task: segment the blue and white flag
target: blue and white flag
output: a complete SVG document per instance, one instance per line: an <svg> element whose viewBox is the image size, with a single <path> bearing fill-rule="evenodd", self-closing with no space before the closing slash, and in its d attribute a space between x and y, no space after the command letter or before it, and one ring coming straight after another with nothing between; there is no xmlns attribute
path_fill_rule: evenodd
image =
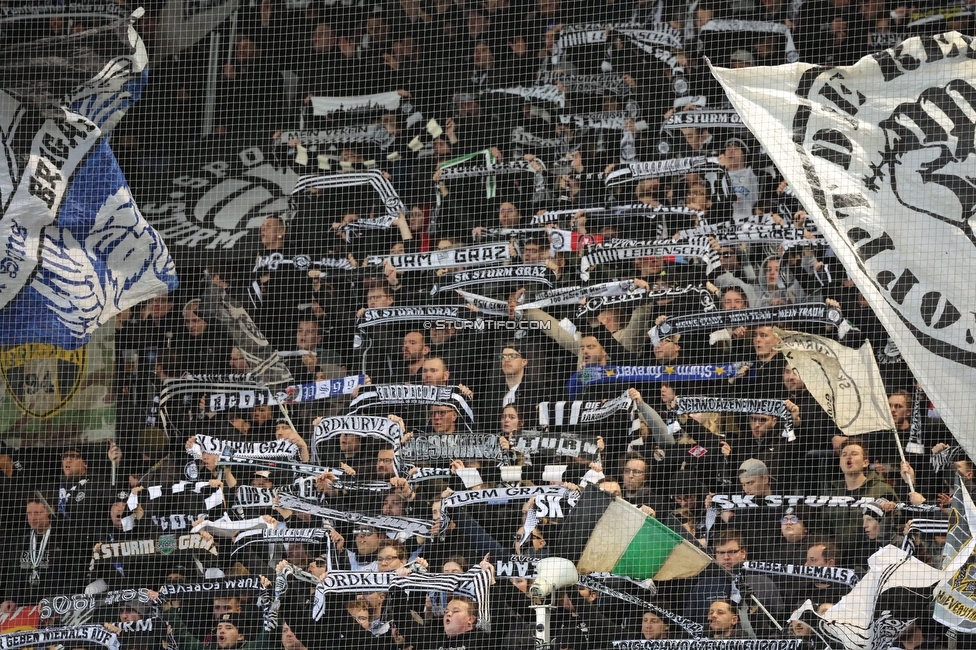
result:
<svg viewBox="0 0 976 650"><path fill-rule="evenodd" d="M140 214L106 136L138 99L148 77L146 48L128 20L79 34L12 46L4 52L6 73L0 93L0 206L0 345L44 343L72 350L84 345L94 330L124 309L177 288L176 270L163 241Z"/></svg>

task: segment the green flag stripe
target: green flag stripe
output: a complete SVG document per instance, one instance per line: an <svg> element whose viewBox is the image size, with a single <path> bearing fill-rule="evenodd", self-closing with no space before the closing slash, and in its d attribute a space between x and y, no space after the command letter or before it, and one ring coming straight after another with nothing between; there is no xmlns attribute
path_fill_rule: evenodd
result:
<svg viewBox="0 0 976 650"><path fill-rule="evenodd" d="M623 554L617 562L613 570L616 575L624 575L636 579L653 578L664 565L671 554L673 549L684 542L681 536L654 518L648 517L640 529L630 542Z"/></svg>

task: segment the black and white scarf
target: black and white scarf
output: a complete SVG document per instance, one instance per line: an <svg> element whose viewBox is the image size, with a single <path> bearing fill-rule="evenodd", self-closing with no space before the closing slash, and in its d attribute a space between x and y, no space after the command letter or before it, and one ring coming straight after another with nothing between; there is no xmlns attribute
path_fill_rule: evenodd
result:
<svg viewBox="0 0 976 650"><path fill-rule="evenodd" d="M165 381L159 395L159 409L162 414L167 415L170 403L178 404L190 408L195 408L201 396L208 396L207 407L210 412L219 412L231 407L250 408L271 404L273 400L270 390L262 384L252 380L230 381L203 381L192 379L170 379Z"/></svg>
<svg viewBox="0 0 976 650"><path fill-rule="evenodd" d="M799 61L799 54L795 47L790 30L784 23L776 22L714 19L701 27L699 35L700 41L706 34L715 33L735 33L740 35L744 33L767 34L777 34L783 36L785 40L784 47L785 58L788 63L793 63Z"/></svg>
<svg viewBox="0 0 976 650"><path fill-rule="evenodd" d="M839 584L851 588L855 586L859 580L857 573L852 569L830 566L819 567L815 566L797 565L768 562L747 561L742 564L743 571L771 575L790 576L805 579L811 579L819 582Z"/></svg>
<svg viewBox="0 0 976 650"><path fill-rule="evenodd" d="M635 605L647 611L651 611L660 617L673 623L682 629L694 639L700 639L704 633L703 626L685 617L655 605L629 593L611 587L605 581L592 576L580 576L577 584L619 600Z"/></svg>
<svg viewBox="0 0 976 650"><path fill-rule="evenodd" d="M716 309L714 295L705 287L698 285L688 285L680 288L671 288L660 291L652 291L636 290L617 296L600 296L589 298L578 308L577 317L581 317L589 313L599 312L605 309L640 300L645 301L652 301L672 299L693 295L697 295L697 306L701 312L710 312Z"/></svg>
<svg viewBox="0 0 976 650"><path fill-rule="evenodd" d="M623 131L628 127L628 120L634 120L637 131L647 130L648 124L640 119L639 112L635 109L632 110L601 111L577 114L563 114L558 117L561 124L574 124L577 128L586 129L601 129Z"/></svg>
<svg viewBox="0 0 976 650"><path fill-rule="evenodd" d="M456 410L470 422L474 420L474 413L466 399L457 386L431 386L407 384L380 384L365 387L349 406L348 414L353 415L363 408L380 406L427 405L443 405L450 406Z"/></svg>
<svg viewBox="0 0 976 650"><path fill-rule="evenodd" d="M267 595L267 588L263 586L259 578L255 576L228 578L198 583L167 583L160 587L156 603L161 605L174 598L178 599L195 594L213 594L221 592L239 592L244 591L251 592L258 597L258 605L266 602L263 597Z"/></svg>
<svg viewBox="0 0 976 650"><path fill-rule="evenodd" d="M148 539L119 542L104 542L93 552L89 566L89 571L93 570L97 562L106 559L132 557L141 557L160 554L167 555L177 551L191 551L208 552L215 556L219 554L215 542L211 539L204 539L200 534L185 534L180 536L164 535L157 539Z"/></svg>
<svg viewBox="0 0 976 650"><path fill-rule="evenodd" d="M956 461L965 457L965 452L961 446L952 446L946 448L939 452L932 455L930 461L934 471L940 473Z"/></svg>
<svg viewBox="0 0 976 650"><path fill-rule="evenodd" d="M728 329L732 329L742 326L746 327L769 326L779 323L820 323L837 327L840 335L840 327L845 321L840 309L821 303L801 303L801 304L745 309L720 311L704 314L670 317L662 323L653 327L648 333L654 346L667 337L694 331Z"/></svg>
<svg viewBox="0 0 976 650"><path fill-rule="evenodd" d="M497 435L483 435L467 433L455 434L442 434L432 433L424 435L414 435L398 451L399 459L406 464L416 464L455 459L473 459L498 461L508 459L510 455L501 449Z"/></svg>
<svg viewBox="0 0 976 650"><path fill-rule="evenodd" d="M735 110L729 109L716 109L710 110L701 109L686 111L677 111L662 124L661 129L666 131L687 128L703 128L711 130L717 129L734 130L746 130L746 126L742 122L741 118Z"/></svg>
<svg viewBox="0 0 976 650"><path fill-rule="evenodd" d="M315 425L312 446L312 457L313 461L317 460L320 456L318 449L320 445L342 434L351 433L358 436L376 438L388 444L397 450L405 433L397 422L385 417L373 416L345 415L325 418Z"/></svg>
<svg viewBox="0 0 976 650"><path fill-rule="evenodd" d="M613 650L692 650L755 650L800 650L804 639L797 638L775 639L713 639L697 638L692 641L678 640L620 640L611 642Z"/></svg>
<svg viewBox="0 0 976 650"><path fill-rule="evenodd" d="M459 507L478 504L505 504L513 500L519 501L533 498L546 500L551 498L560 499L566 499L572 508L579 496L578 492L572 492L563 486L553 485L545 486L525 486L492 488L454 492L441 500L441 511Z"/></svg>
<svg viewBox="0 0 976 650"><path fill-rule="evenodd" d="M289 256L285 256L280 253L272 253L266 256L258 256L252 269L252 273L260 273L266 271L276 271L281 268L292 268L298 271L306 272L312 270L336 269L341 270L353 270L357 268L348 258L330 258L324 257L315 259L308 255L301 254Z"/></svg>
<svg viewBox="0 0 976 650"><path fill-rule="evenodd" d="M454 248L431 251L426 253L402 254L383 256L371 256L366 259L367 265L382 266L388 261L397 271L405 271L443 269L458 267L478 266L500 264L513 258L508 243L500 242L472 246L464 248Z"/></svg>
<svg viewBox="0 0 976 650"><path fill-rule="evenodd" d="M547 452L558 456L574 458L584 458L591 461L595 461L601 457L597 446L595 436L586 432L552 432L523 429L509 436L512 451L516 451L530 458L535 454Z"/></svg>
<svg viewBox="0 0 976 650"><path fill-rule="evenodd" d="M109 591L96 594L74 594L43 598L38 604L41 620L48 620L57 616L62 624L83 625L92 619L96 610L101 607L122 606L131 603L138 603L142 605L155 607L150 598L146 588Z"/></svg>
<svg viewBox="0 0 976 650"><path fill-rule="evenodd" d="M193 446L187 450L188 455L197 459L201 458L203 453L217 455L230 455L238 457L291 460L297 457L300 452L296 444L286 440L276 440L265 442L249 442L225 440L205 435L197 435Z"/></svg>
<svg viewBox="0 0 976 650"><path fill-rule="evenodd" d="M523 312L530 309L544 309L552 306L576 304L583 300L588 300L592 298L632 296L642 296L646 294L647 290L637 287L632 279L595 284L586 286L563 287L536 294L531 302L516 306L516 312Z"/></svg>
<svg viewBox="0 0 976 650"><path fill-rule="evenodd" d="M363 330L379 326L384 326L411 321L421 321L428 322L441 321L463 326L470 326L472 321L459 315L461 308L454 306L437 306L406 307L370 308L365 310L362 316L357 322L357 328Z"/></svg>
<svg viewBox="0 0 976 650"><path fill-rule="evenodd" d="M775 508L803 506L811 508L845 508L862 509L866 506L873 505L880 507L891 502L884 498L823 495L768 495L764 497L757 497L753 495L735 494L719 494L712 497L712 508L723 510L728 510L763 507ZM938 505L931 504L923 504L919 506L914 506L909 503L894 503L895 509L900 511L926 513L941 511Z"/></svg>
<svg viewBox="0 0 976 650"><path fill-rule="evenodd" d="M678 233L678 240L702 237L711 237L721 244L727 245L765 243L774 244L803 240L805 231L794 227L774 224L761 224L743 223L736 225L725 223L701 226L696 228L684 230Z"/></svg>
<svg viewBox="0 0 976 650"><path fill-rule="evenodd" d="M232 552L231 556L246 547L255 544L299 543L316 545L324 543L330 529L320 528L290 528L286 529L254 529L240 532L235 539L235 546Z"/></svg>
<svg viewBox="0 0 976 650"><path fill-rule="evenodd" d="M288 494L279 493L279 506L283 508L296 511L331 520L345 521L359 525L402 533L407 536L417 536L432 539L431 530L433 522L419 519L381 515L374 517L355 512L331 509L299 498Z"/></svg>
<svg viewBox="0 0 976 650"><path fill-rule="evenodd" d="M374 145L381 150L386 150L395 142L396 136L388 131L382 124L374 123L370 124L357 124L341 127L311 130L283 131L278 141L282 145L288 144L294 140L298 140L303 146L327 144L367 144Z"/></svg>
<svg viewBox="0 0 976 650"><path fill-rule="evenodd" d="M552 402L546 401L540 402L538 406L539 416L539 425L544 428L551 427L578 426L602 421L622 412L629 412L635 420L634 405L628 393L624 392L618 397L604 402L596 401L564 401Z"/></svg>
<svg viewBox="0 0 976 650"><path fill-rule="evenodd" d="M313 190L324 190L368 186L375 190L385 209L385 214L374 217L361 217L342 226L341 231L348 231L374 229L389 229L401 214L406 214L408 210L393 187L380 170L374 169L362 172L342 172L331 174L304 175L299 178L291 195L295 197Z"/></svg>
<svg viewBox="0 0 976 650"><path fill-rule="evenodd" d="M522 264L455 272L445 281L434 284L431 290L431 295L460 288L499 282L516 282L520 284L540 284L552 288L549 269L543 264Z"/></svg>
<svg viewBox="0 0 976 650"><path fill-rule="evenodd" d="M721 266L721 259L719 254L705 238L688 240L684 242L675 242L671 240L661 240L641 241L621 239L613 239L603 243L586 247L580 261L580 278L585 282L589 277L589 271L592 267L600 264L651 257L669 256L681 256L700 260L705 266L705 273L711 273Z"/></svg>
<svg viewBox="0 0 976 650"><path fill-rule="evenodd" d="M926 450L923 438L923 400L924 394L920 388L916 385L913 395L911 417L909 431L909 438L904 447L904 452L912 454L925 454Z"/></svg>
<svg viewBox="0 0 976 650"><path fill-rule="evenodd" d="M322 400L352 394L360 386L365 385L365 375L359 374L336 379L302 383L281 388L275 388L273 405L284 405Z"/></svg>
<svg viewBox="0 0 976 650"><path fill-rule="evenodd" d="M784 400L769 399L725 398L715 397L678 397L675 412L678 416L690 413L734 413L770 415L779 419L782 426L782 437L791 442L796 440L792 415L786 406Z"/></svg>
<svg viewBox="0 0 976 650"><path fill-rule="evenodd" d="M639 180L687 174L707 166L719 167L717 158L711 158L704 156L687 157L655 161L631 163L617 168L607 174L604 181L607 188Z"/></svg>

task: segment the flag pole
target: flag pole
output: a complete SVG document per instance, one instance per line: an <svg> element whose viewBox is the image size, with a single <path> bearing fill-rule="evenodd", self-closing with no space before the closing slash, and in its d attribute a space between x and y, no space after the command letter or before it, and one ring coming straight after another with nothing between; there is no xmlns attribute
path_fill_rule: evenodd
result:
<svg viewBox="0 0 976 650"><path fill-rule="evenodd" d="M895 442L902 463L907 463L902 444L898 432L897 427L893 431ZM913 482L909 477L905 476L899 471L899 475L902 475L902 477L908 484L911 492L916 492Z"/></svg>

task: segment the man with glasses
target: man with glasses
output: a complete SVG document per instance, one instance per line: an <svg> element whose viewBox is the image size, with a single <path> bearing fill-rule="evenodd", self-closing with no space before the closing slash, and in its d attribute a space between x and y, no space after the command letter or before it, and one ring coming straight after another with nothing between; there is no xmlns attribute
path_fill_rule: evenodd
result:
<svg viewBox="0 0 976 650"><path fill-rule="evenodd" d="M484 403L484 408L488 411L480 418L486 422L495 422L499 414L505 406L514 405L526 416L534 417L536 404L542 399L539 389L525 374L529 363L525 350L520 343L509 341L503 345L497 357L496 367L500 372L493 373L486 390L487 398ZM522 425L534 426L533 421Z"/></svg>
<svg viewBox="0 0 976 650"><path fill-rule="evenodd" d="M716 539L713 549L717 566L709 567L691 591L685 604L684 616L704 625L708 624L708 614L711 603L718 600L731 598L733 575L741 571L741 564L748 559L746 539L737 529L726 529ZM782 601L779 590L767 576L747 573L740 581L740 589L744 587L760 601L772 615L778 619L782 618ZM772 633L770 622L752 602L748 608L750 622L760 638Z"/></svg>

